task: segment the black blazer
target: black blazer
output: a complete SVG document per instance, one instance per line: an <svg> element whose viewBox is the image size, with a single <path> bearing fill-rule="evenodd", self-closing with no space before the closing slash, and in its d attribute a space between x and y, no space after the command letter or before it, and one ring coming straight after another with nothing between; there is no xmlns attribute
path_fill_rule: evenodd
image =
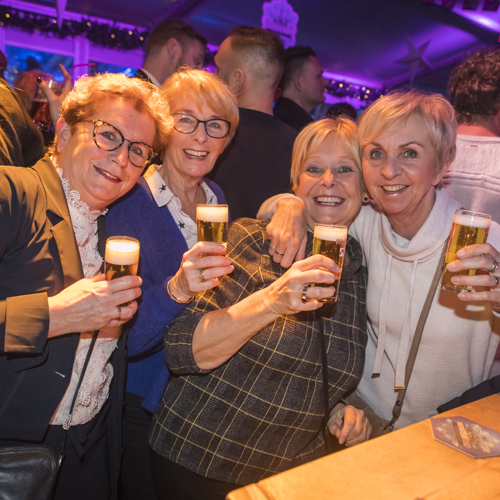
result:
<svg viewBox="0 0 500 500"><path fill-rule="evenodd" d="M69 384L75 354L79 339L79 333L65 335L48 340L48 308L47 297L54 295L73 283L84 277L79 253L65 197L59 177L47 155L32 168L0 167L0 308L0 440L13 441L41 442L51 419ZM110 446L112 485L117 486L121 451L121 405L123 398L125 366L125 340L122 336L112 358L114 376L110 388L109 402L105 405L106 416L112 423L107 434ZM71 427L68 436L82 454L101 437L105 419L96 417L91 425L85 425L87 435L83 435L82 426ZM101 252L105 243L105 222L99 222L99 242Z"/></svg>

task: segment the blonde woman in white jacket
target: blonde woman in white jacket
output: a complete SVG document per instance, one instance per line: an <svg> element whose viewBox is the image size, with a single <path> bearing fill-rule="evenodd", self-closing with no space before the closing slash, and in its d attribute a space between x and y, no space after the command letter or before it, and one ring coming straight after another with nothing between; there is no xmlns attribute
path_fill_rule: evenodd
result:
<svg viewBox="0 0 500 500"><path fill-rule="evenodd" d="M380 99L364 112L359 122L359 132L365 184L373 201L364 206L349 231L361 244L369 274L367 295L368 341L364 374L356 391L380 417L390 421L397 394L395 389L405 385L405 372L409 351L418 320L453 221L455 210L461 208L459 203L450 199L440 185L441 178L455 155L456 123L454 109L441 95L412 92L390 94ZM452 278L455 284L472 285L477 291L454 294L438 288L435 292L404 401L402 413L394 428L400 428L437 414L437 407L488 378L500 337L500 295L498 262L500 258L500 225L492 223L486 244L467 247L456 262L447 266L449 270L479 269L488 273ZM300 245L302 208L297 200L281 200L268 232L275 257L286 267Z"/></svg>

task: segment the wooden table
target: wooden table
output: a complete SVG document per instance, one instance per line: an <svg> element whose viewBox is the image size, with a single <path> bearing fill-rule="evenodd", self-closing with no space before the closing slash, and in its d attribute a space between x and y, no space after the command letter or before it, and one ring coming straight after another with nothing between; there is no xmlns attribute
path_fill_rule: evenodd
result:
<svg viewBox="0 0 500 500"><path fill-rule="evenodd" d="M429 419L416 424L312 462L232 492L227 496L227 500L344 500L485 500L500 499L500 457L484 459L473 459L434 440ZM445 413L439 416L462 416L500 432L500 396L498 394Z"/></svg>

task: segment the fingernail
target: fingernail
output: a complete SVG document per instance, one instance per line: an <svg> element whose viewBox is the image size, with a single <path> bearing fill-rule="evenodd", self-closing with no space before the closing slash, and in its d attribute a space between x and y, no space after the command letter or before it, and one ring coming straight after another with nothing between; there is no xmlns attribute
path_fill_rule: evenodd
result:
<svg viewBox="0 0 500 500"><path fill-rule="evenodd" d="M449 271L453 271L454 270L456 266L455 262L451 262L453 263L448 264L447 268Z"/></svg>
<svg viewBox="0 0 500 500"><path fill-rule="evenodd" d="M463 299L466 297L466 293L459 293L458 296L458 298Z"/></svg>
<svg viewBox="0 0 500 500"><path fill-rule="evenodd" d="M465 251L462 249L461 249L457 252L457 256L460 257L464 257L465 255Z"/></svg>
<svg viewBox="0 0 500 500"><path fill-rule="evenodd" d="M459 284L459 280L457 276L456 278L455 276L451 278L451 282L454 284L458 284L457 285Z"/></svg>
<svg viewBox="0 0 500 500"><path fill-rule="evenodd" d="M37 83L40 84L42 80L41 79L39 75L37 78Z"/></svg>

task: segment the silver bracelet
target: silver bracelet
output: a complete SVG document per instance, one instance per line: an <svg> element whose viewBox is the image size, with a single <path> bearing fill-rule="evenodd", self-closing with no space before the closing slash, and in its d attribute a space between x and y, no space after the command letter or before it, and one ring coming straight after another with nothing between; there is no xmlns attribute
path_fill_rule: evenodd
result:
<svg viewBox="0 0 500 500"><path fill-rule="evenodd" d="M188 300L184 301L180 300L176 297L175 296L171 290L170 286L171 280L169 280L166 287L167 293L171 299L177 303L184 304L190 303L193 299L195 297L191 296Z"/></svg>

